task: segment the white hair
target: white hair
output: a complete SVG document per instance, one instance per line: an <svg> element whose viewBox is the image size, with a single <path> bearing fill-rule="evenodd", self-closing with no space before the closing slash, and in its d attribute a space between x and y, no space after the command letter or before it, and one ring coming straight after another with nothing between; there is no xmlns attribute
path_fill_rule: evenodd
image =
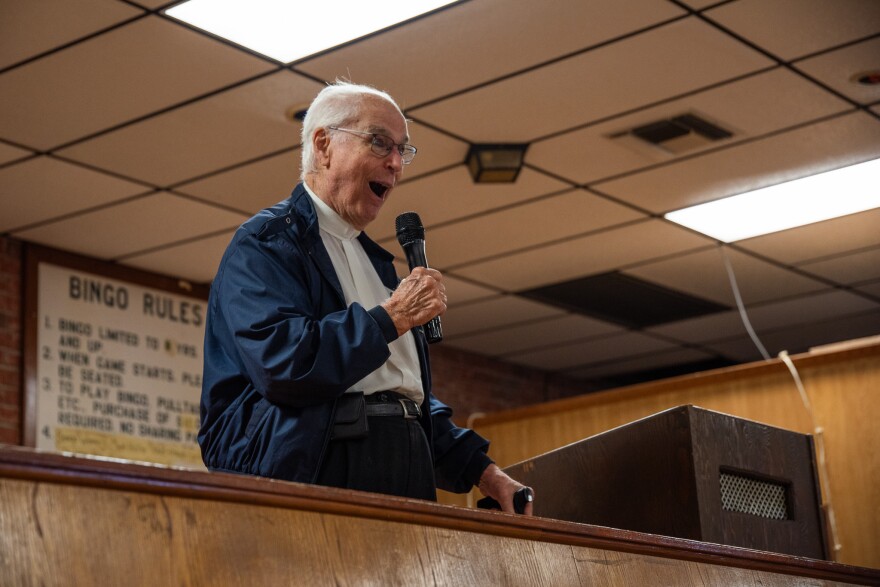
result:
<svg viewBox="0 0 880 587"><path fill-rule="evenodd" d="M301 176L304 180L307 173L318 171L315 161L312 139L316 130L332 126L345 126L358 118L363 100L371 97L383 100L394 106L403 118L402 111L392 97L385 92L369 86L356 84L341 80L335 82L322 89L310 105L303 120L301 139L302 143L301 164Z"/></svg>

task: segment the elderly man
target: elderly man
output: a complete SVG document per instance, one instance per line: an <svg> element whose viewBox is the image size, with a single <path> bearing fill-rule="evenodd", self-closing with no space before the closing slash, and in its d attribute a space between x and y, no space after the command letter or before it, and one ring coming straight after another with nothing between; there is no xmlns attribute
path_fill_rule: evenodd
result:
<svg viewBox="0 0 880 587"><path fill-rule="evenodd" d="M512 512L512 494L522 486L507 476L487 457L488 442L472 431L457 427L451 420L451 410L433 396L423 324L446 310L446 294L440 272L418 267L398 283L390 255L362 232L375 219L417 151L409 141L406 119L391 97L370 87L339 83L324 88L309 107L302 130L302 180L288 199L256 215L238 229L224 255L211 289L207 322L199 440L204 460L209 469L435 500L437 488L466 493L474 485Z"/></svg>

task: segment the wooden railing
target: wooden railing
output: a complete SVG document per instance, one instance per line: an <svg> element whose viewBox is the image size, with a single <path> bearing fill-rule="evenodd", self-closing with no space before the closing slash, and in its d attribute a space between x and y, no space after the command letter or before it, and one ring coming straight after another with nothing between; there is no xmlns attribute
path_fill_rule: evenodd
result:
<svg viewBox="0 0 880 587"><path fill-rule="evenodd" d="M319 585L323 584L432 585L575 585L604 584L731 585L735 584L800 585L805 578L848 584L880 584L880 572L834 563L559 521L474 510L419 501L256 478L40 453L18 447L0 447L0 585Z"/></svg>

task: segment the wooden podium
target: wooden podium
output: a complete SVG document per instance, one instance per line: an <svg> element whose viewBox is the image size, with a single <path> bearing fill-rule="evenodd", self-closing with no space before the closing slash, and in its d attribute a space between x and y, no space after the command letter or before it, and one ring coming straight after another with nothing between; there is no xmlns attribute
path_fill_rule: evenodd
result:
<svg viewBox="0 0 880 587"><path fill-rule="evenodd" d="M557 519L827 560L812 437L688 405L671 409L597 435L504 469L512 476L536 490L535 515Z"/></svg>

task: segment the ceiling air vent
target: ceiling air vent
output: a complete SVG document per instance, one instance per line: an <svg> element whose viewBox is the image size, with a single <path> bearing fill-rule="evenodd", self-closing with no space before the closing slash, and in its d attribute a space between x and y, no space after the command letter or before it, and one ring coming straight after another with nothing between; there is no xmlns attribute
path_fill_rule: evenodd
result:
<svg viewBox="0 0 880 587"><path fill-rule="evenodd" d="M722 140L732 137L733 133L693 113L689 113L638 126L629 130L613 134L609 138L645 154L671 156L684 154Z"/></svg>

